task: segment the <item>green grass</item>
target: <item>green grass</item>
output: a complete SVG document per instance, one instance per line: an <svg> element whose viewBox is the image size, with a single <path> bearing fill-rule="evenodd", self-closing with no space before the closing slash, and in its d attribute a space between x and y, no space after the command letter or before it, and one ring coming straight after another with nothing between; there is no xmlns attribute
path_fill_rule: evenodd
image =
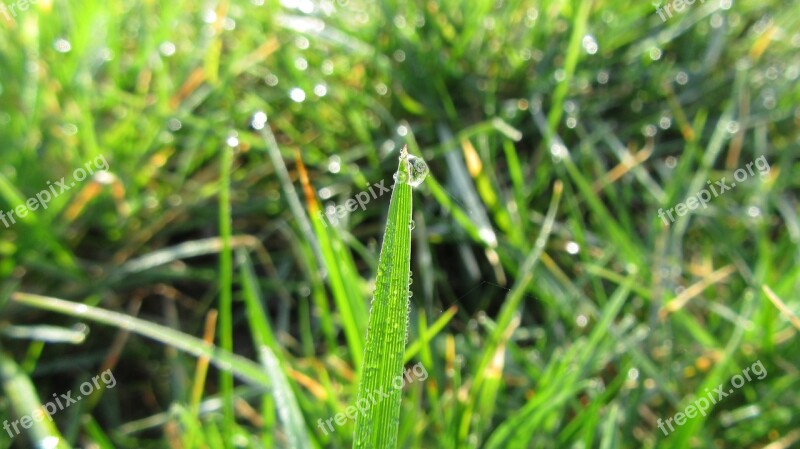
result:
<svg viewBox="0 0 800 449"><path fill-rule="evenodd" d="M316 6L312 15L274 0L207 3L55 1L20 10L11 25L0 12L0 211L7 213L102 154L109 163L108 173L89 177L7 227L0 220L0 423L29 415L37 405L111 368L118 383L12 438L0 429L0 448L27 447L52 435L65 447L138 448L184 447L351 448L359 436L394 439L388 434L359 433L354 419L325 432L317 423L347 412L373 383L413 363L425 367L429 377L406 385L372 413L395 424L398 448L789 448L800 444L797 413L800 226L797 203L800 5L779 1L696 2L663 23L653 4L606 1L338 1ZM382 181L391 185L400 149L405 145L431 169L402 220L413 219L413 237L408 265L414 282L389 296L406 331L379 360L387 364L373 380L361 368L374 365L371 299L384 292L384 249L394 241L392 194L371 195L368 203L347 212L347 201ZM763 362L768 377L747 383L709 410L665 435L657 425L757 361ZM771 166L667 226L657 215L762 156ZM346 210L334 223L324 212Z"/></svg>
<svg viewBox="0 0 800 449"><path fill-rule="evenodd" d="M364 361L361 370L356 404L361 406L355 418L354 448L397 448L397 443L402 389L395 386L394 381L399 378L403 381L403 361L408 331L410 288L412 277L410 266L411 254L411 233L413 229L412 208L412 186L421 181L414 178L426 176L428 170L423 161L410 155L404 146L399 157L399 164L392 187L391 199L376 277L376 287L371 307L367 332ZM412 166L413 159L421 167Z"/></svg>

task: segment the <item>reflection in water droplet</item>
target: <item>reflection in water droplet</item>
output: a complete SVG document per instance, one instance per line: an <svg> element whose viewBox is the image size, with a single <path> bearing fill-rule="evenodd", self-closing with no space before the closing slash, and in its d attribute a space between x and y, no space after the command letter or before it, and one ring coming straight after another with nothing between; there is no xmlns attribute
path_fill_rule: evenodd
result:
<svg viewBox="0 0 800 449"><path fill-rule="evenodd" d="M410 174L408 182L412 187L416 187L420 185L425 179L429 173L429 169L426 163L420 158L416 157L412 155L408 155L409 168Z"/></svg>

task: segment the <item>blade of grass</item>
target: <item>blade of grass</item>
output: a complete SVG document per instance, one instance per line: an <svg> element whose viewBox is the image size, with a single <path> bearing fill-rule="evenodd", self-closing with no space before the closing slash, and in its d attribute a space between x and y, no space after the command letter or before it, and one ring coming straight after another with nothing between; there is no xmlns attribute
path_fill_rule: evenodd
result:
<svg viewBox="0 0 800 449"><path fill-rule="evenodd" d="M285 428L289 443L288 447L294 449L302 449L319 448L316 444L312 445L297 399L290 385L276 356L269 347L262 345L259 350L260 357L269 377L274 383L273 393L274 393L278 416Z"/></svg>
<svg viewBox="0 0 800 449"><path fill-rule="evenodd" d="M411 242L412 198L411 186L402 179L411 173L405 147L401 153L399 166L390 201L390 207L379 262L375 292L369 317L364 359L356 404L362 401L369 401L371 406L356 416L354 448L371 448L394 449L397 444L402 389L392 388L393 379L402 375L404 349L407 338ZM374 396L383 396L378 401L374 401Z"/></svg>
<svg viewBox="0 0 800 449"><path fill-rule="evenodd" d="M5 394L17 416L29 416L35 411L43 412L43 408L33 382L15 362L12 358L0 352L0 377ZM53 422L49 419L33 420L31 427L27 430L30 441L35 445L57 449L70 449L69 445L61 435Z"/></svg>
<svg viewBox="0 0 800 449"><path fill-rule="evenodd" d="M120 313L60 299L25 293L17 292L12 295L12 301L40 309L47 310L112 326L127 330L152 339L198 357L206 357L216 366L222 370L228 371L249 383L269 389L272 385L269 378L258 364L243 357L209 344L200 339L161 325Z"/></svg>
<svg viewBox="0 0 800 449"><path fill-rule="evenodd" d="M220 281L219 320L220 327L219 332L220 346L224 351L233 352L232 298L233 274L232 250L231 242L232 228L230 204L230 186L233 155L233 148L225 144L222 153L220 168L219 218L219 229L222 246L219 257ZM223 413L223 431L226 442L232 442L235 420L234 413L233 378L228 371L220 371L220 388L224 402Z"/></svg>

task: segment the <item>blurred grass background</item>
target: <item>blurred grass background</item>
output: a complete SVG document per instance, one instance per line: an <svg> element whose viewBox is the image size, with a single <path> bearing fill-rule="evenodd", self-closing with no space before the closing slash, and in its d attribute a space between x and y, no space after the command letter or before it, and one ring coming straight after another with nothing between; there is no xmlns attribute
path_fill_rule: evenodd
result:
<svg viewBox="0 0 800 449"><path fill-rule="evenodd" d="M0 13L0 210L8 211L101 155L110 166L9 227L0 227L0 344L3 378L0 419L13 421L55 393L65 393L108 367L118 384L54 416L57 426L11 439L0 432L0 447L55 447L45 434L73 447L111 448L290 447L346 448L352 444L352 420L327 435L316 425L353 405L380 243L390 195L383 194L334 223L319 220L319 212L336 207L383 180L388 188L401 146L426 160L432 173L415 192L408 364L422 362L430 376L405 388L399 447L414 448L800 448L797 322L800 306L798 190L800 4L775 1L697 1L664 22L649 2L573 1L273 1L41 1L8 20ZM759 359L769 372L666 436L656 426ZM767 175L757 175L666 227L657 214L762 156L771 164ZM71 308L53 298L84 304L86 309ZM121 314L98 316L92 306ZM213 352L199 338L218 343ZM231 351L262 365L229 356Z"/></svg>

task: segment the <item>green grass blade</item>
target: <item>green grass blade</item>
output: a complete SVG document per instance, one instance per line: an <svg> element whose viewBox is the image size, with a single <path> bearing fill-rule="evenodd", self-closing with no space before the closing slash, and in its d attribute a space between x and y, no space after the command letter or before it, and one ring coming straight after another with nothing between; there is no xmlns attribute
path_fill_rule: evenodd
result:
<svg viewBox="0 0 800 449"><path fill-rule="evenodd" d="M233 270L231 241L232 229L230 195L230 175L233 157L233 148L226 145L222 152L221 164L219 204L219 230L222 243L219 260L220 277L219 322L220 327L219 332L220 346L224 351L233 352L232 298L233 278ZM235 424L233 391L234 387L233 377L230 372L220 371L220 387L223 398L223 411L224 423L223 430L226 442L232 441L232 433Z"/></svg>
<svg viewBox="0 0 800 449"><path fill-rule="evenodd" d="M2 389L11 406L15 411L17 416L32 416L34 411L43 409L33 382L22 369L12 358L0 352L0 378L2 382ZM20 426L19 430L27 433L30 440L33 444L56 449L70 449L69 445L51 420L43 419L39 421L33 420L29 429ZM22 436L13 435L17 438L25 438ZM5 431L3 437L5 438Z"/></svg>
<svg viewBox="0 0 800 449"><path fill-rule="evenodd" d="M318 445L312 445L305 422L296 397L293 391L277 357L268 346L262 345L259 349L260 358L269 376L273 380L274 386L273 390L278 416L285 429L289 448L294 449L310 449L318 447Z"/></svg>
<svg viewBox="0 0 800 449"><path fill-rule="evenodd" d="M402 153L390 202L390 207L380 256L375 292L369 317L364 360L356 404L368 402L370 406L356 416L354 448L391 449L397 446L401 397L401 390L392 386L393 380L402 375L404 350L407 337L411 243L412 189L408 183L401 182L410 170L405 148Z"/></svg>
<svg viewBox="0 0 800 449"><path fill-rule="evenodd" d="M12 295L12 301L40 309L52 311L79 318L89 320L127 330L152 339L198 357L206 357L218 368L232 373L243 380L261 387L271 388L271 381L258 364L245 358L209 344L200 339L175 330L171 328L124 314L61 299L17 292Z"/></svg>

